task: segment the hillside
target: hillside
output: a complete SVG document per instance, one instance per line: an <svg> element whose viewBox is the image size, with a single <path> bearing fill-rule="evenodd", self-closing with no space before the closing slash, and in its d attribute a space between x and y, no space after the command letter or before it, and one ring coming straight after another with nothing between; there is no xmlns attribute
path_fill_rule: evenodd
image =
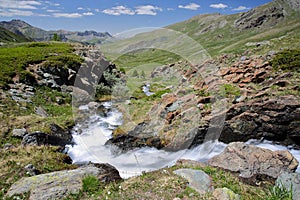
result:
<svg viewBox="0 0 300 200"><path fill-rule="evenodd" d="M206 51L207 55L214 57L224 54L232 53L233 54L241 54L247 51L259 54L266 53L271 50L278 50L281 48L295 48L299 47L300 42L300 13L299 2L295 0L284 1L280 0L276 0L269 3L250 10L244 13L230 15L210 14L199 15L185 21L165 27L165 29L155 31L147 33L140 34L128 39L113 42L100 47L108 57L116 61L117 64L122 67L137 66L143 62L138 62L146 57L150 60L166 64L178 59L178 55L176 56L172 53L168 56L171 61L167 61L166 56L161 57L161 51L156 46L160 47L160 41L164 41L168 38L170 42L169 46L176 48L180 48L180 52L184 54L192 47L189 45L181 44L177 47L171 37L177 37L176 34L185 34L199 44L202 49ZM144 48L151 48L155 48L151 51L145 51Z"/></svg>
<svg viewBox="0 0 300 200"><path fill-rule="evenodd" d="M108 38L112 37L108 32L100 33L94 31L76 32L62 30L52 31L46 31L42 29L33 26L21 20L13 20L9 21L4 21L0 22L0 27L2 27L18 35L23 35L36 41L47 41L52 40L54 34L56 34L64 41L74 41L81 42L89 44L100 44L100 43Z"/></svg>
<svg viewBox="0 0 300 200"><path fill-rule="evenodd" d="M27 42L31 41L31 40L21 35L14 34L14 33L9 31L5 29L0 27L0 42L4 43L8 43L23 42Z"/></svg>

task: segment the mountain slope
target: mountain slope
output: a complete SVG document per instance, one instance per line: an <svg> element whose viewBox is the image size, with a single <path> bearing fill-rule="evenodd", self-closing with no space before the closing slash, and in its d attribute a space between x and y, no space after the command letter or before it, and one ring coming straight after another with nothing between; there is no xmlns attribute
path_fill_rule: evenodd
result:
<svg viewBox="0 0 300 200"><path fill-rule="evenodd" d="M0 27L0 42L4 43L17 42L26 42L31 41L31 40L21 35L18 35L5 29Z"/></svg>
<svg viewBox="0 0 300 200"><path fill-rule="evenodd" d="M299 3L295 0L284 1L278 0L272 2L250 10L244 13L231 15L221 15L217 14L209 15L201 15L193 17L189 20L166 27L178 31L188 35L197 41L207 49L211 55L216 55L220 53L239 50L240 51L244 51L249 48L248 42L259 42L276 38L278 38L287 34L294 36L299 38L299 31L300 27L299 18L300 16L299 11Z"/></svg>
<svg viewBox="0 0 300 200"><path fill-rule="evenodd" d="M300 6L297 0L277 0L252 9L247 12L232 15L210 14L198 15L188 20L165 27L166 30L173 30L183 34L191 38L200 45L212 57L228 53L242 53L248 51L252 51L258 54L266 53L271 50L278 50L283 47L286 48L296 48L300 43ZM119 54L121 50L140 47L144 48L145 44L150 44L147 46L159 46L162 41L166 41L166 35L160 36L157 30L156 31L140 34L132 38L114 42L101 46L108 58L121 58L116 60L116 64L118 64L122 67L137 66L144 62L135 62L146 56L149 61L151 57L157 62L161 52L157 50L145 53L145 51L133 51L128 55ZM191 46L183 44L180 47L183 53L190 50ZM162 58L161 63L166 64L171 62L166 62L167 59ZM177 44L172 44L171 48L176 47ZM170 58L177 58L173 55L169 55ZM168 35L169 39L174 36Z"/></svg>
<svg viewBox="0 0 300 200"><path fill-rule="evenodd" d="M36 41L47 41L52 39L54 34L58 34L62 40L67 41L76 41L97 44L95 43L100 43L107 38L113 37L108 33L107 32L103 33L99 33L94 31L76 32L60 30L56 31L46 31L42 29L35 27L34 27L27 23L21 20L12 20L8 22L4 21L0 22L0 27L2 27L18 35L23 35Z"/></svg>

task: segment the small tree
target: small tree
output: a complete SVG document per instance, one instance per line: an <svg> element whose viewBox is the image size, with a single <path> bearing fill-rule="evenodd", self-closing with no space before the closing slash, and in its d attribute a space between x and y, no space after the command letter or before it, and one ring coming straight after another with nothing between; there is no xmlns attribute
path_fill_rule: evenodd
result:
<svg viewBox="0 0 300 200"><path fill-rule="evenodd" d="M54 33L52 40L55 41L61 41L61 37L56 33Z"/></svg>
<svg viewBox="0 0 300 200"><path fill-rule="evenodd" d="M145 78L146 74L145 76L145 73L143 69L140 76L143 78Z"/></svg>
<svg viewBox="0 0 300 200"><path fill-rule="evenodd" d="M132 74L132 77L138 77L139 75L137 71L138 70L134 70Z"/></svg>

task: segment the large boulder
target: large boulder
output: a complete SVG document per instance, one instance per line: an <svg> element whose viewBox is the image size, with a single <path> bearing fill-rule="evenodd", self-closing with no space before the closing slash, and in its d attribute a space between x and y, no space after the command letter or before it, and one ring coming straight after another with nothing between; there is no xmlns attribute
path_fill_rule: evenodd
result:
<svg viewBox="0 0 300 200"><path fill-rule="evenodd" d="M77 169L60 171L29 177L25 177L21 179L12 185L5 196L10 197L19 194L26 193L30 192L29 200L44 199L42 200L53 199L64 199L67 195L71 193L75 193L79 192L82 188L82 179L87 176L95 176L102 182L108 182L121 180L119 173L114 167L108 164L92 164L83 166Z"/></svg>
<svg viewBox="0 0 300 200"><path fill-rule="evenodd" d="M229 144L222 153L210 159L208 162L209 165L233 172L238 173L240 178L245 181L251 184L254 184L262 180L274 180L283 172L294 172L298 165L298 161L294 157L289 151L273 151L240 142L235 142Z"/></svg>

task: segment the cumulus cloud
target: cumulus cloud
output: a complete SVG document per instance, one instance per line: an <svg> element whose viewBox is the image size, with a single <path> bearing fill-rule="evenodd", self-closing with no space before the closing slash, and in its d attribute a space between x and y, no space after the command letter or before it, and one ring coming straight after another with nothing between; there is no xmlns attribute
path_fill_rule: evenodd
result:
<svg viewBox="0 0 300 200"><path fill-rule="evenodd" d="M136 15L134 14L141 15L157 15L157 11L162 11L162 8L156 6L150 5L144 5L140 6L136 6L135 9L132 9L125 6L121 6L111 7L113 8L103 10L103 11L101 12L109 15L113 15L117 16L122 15ZM98 12L97 10L96 12Z"/></svg>
<svg viewBox="0 0 300 200"><path fill-rule="evenodd" d="M82 7L78 7L77 10L84 10L84 8Z"/></svg>
<svg viewBox="0 0 300 200"><path fill-rule="evenodd" d="M250 9L244 6L240 6L236 8L231 9L234 11L240 11L248 9Z"/></svg>
<svg viewBox="0 0 300 200"><path fill-rule="evenodd" d="M117 7L113 7L110 9L106 9L102 11L104 13L109 15L113 15L117 16L122 15L134 15L135 13L134 11L129 8L128 8L124 6L115 6Z"/></svg>
<svg viewBox="0 0 300 200"><path fill-rule="evenodd" d="M210 7L213 8L220 9L224 9L228 7L226 4L220 3L218 4L211 4Z"/></svg>
<svg viewBox="0 0 300 200"><path fill-rule="evenodd" d="M157 11L162 11L162 8L155 6L149 5L146 5L142 6L138 6L134 8L136 8L135 12L137 13L135 14L142 15L157 15Z"/></svg>
<svg viewBox="0 0 300 200"><path fill-rule="evenodd" d="M95 14L91 12L86 12L82 14L85 16L93 16Z"/></svg>
<svg viewBox="0 0 300 200"><path fill-rule="evenodd" d="M178 8L186 9L193 10L198 10L200 7L201 6L195 3L189 3L191 4L183 5L179 5Z"/></svg>
<svg viewBox="0 0 300 200"><path fill-rule="evenodd" d="M53 13L53 16L57 18L63 17L64 18L78 18L84 16L82 14L78 13Z"/></svg>
<svg viewBox="0 0 300 200"><path fill-rule="evenodd" d="M4 0L0 0L0 6L1 8L14 9L28 9L32 10L34 9L38 9L37 6L41 5L41 3L37 1L31 0L26 1L24 0L18 1Z"/></svg>
<svg viewBox="0 0 300 200"><path fill-rule="evenodd" d="M33 14L33 12L32 11L28 11L15 9L7 9L9 10L0 9L0 16L6 17L19 16L32 16Z"/></svg>

